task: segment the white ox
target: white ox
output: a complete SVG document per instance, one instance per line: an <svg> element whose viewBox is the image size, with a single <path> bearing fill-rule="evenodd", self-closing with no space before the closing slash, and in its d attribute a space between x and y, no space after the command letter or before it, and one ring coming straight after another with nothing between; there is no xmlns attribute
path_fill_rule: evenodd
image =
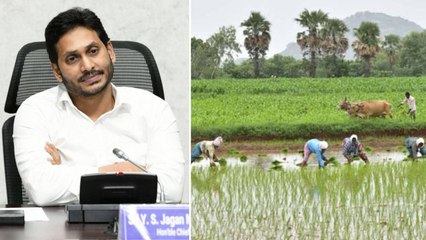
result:
<svg viewBox="0 0 426 240"><path fill-rule="evenodd" d="M354 102L350 103L345 96L345 98L341 104L336 107L342 110L346 110L347 114L351 116L354 116L362 118L377 117L386 117L388 114L393 119L392 111L391 113L392 106L390 103L384 100L372 100L368 101Z"/></svg>

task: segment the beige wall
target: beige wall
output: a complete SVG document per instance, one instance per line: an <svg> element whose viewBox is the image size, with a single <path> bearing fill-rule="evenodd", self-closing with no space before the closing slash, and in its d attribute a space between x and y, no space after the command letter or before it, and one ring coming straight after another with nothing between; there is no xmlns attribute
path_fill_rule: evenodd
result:
<svg viewBox="0 0 426 240"><path fill-rule="evenodd" d="M49 21L60 12L76 6L89 8L96 13L101 20L111 40L129 40L143 43L150 48L157 62L163 82L166 100L170 105L177 119L181 135L182 144L187 161L185 186L183 201L189 202L189 173L188 169L190 141L190 117L189 106L190 96L189 91L190 87L189 56L189 0L127 0L123 1L105 0L80 1L76 0L42 0L38 1L28 0L1 0L0 5L0 106L0 121L1 125L10 116L4 112L4 105L17 52L24 44L35 41L44 41L44 29ZM0 204L7 203L3 158L3 154L0 154ZM2 153L2 143L0 147Z"/></svg>

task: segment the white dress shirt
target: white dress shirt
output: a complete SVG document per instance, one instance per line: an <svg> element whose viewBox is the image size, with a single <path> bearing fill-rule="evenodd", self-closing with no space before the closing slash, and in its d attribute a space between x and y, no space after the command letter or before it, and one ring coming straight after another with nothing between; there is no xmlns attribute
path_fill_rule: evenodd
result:
<svg viewBox="0 0 426 240"><path fill-rule="evenodd" d="M104 114L94 122L86 115L77 109L72 102L64 86L60 85L34 95L27 99L20 107L16 115L14 126L14 143L17 166L24 185L31 201L40 206L51 205L59 205L79 201L80 178L82 174L98 172L98 167L122 161L111 152L115 147L122 150L134 161L146 167L149 172L157 174L159 182L163 185L166 201L177 202L181 200L183 188L184 161L176 120L168 104L148 91L134 88L113 86L113 93L115 97L115 105L113 110ZM46 142L54 144L59 151L61 158L61 164L53 165L49 162L50 156L44 149ZM160 188L158 188L158 200L160 195Z"/></svg>

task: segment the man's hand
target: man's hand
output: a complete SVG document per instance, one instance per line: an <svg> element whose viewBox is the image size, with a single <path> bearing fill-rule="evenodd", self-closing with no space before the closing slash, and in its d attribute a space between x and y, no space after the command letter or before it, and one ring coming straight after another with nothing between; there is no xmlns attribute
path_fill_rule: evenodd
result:
<svg viewBox="0 0 426 240"><path fill-rule="evenodd" d="M121 162L109 165L103 166L98 168L98 172L100 173L113 172L144 172L136 166L131 163L127 161L123 162Z"/></svg>
<svg viewBox="0 0 426 240"><path fill-rule="evenodd" d="M52 159L48 159L52 165L57 165L61 164L61 158L58 149L52 144L47 142L45 146L45 148L46 152L50 154L51 158Z"/></svg>

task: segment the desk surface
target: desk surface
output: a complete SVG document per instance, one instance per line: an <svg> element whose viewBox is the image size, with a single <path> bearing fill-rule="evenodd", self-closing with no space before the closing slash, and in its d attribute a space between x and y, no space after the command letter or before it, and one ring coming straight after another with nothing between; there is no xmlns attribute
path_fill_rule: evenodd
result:
<svg viewBox="0 0 426 240"><path fill-rule="evenodd" d="M0 225L0 239L20 239L24 240L29 239L33 240L34 239L114 239L118 238L108 229L109 224L93 224L71 223L67 223L67 214L65 211L65 207L44 207L43 209L50 221L41 221L25 222L25 225L21 226L12 226Z"/></svg>

